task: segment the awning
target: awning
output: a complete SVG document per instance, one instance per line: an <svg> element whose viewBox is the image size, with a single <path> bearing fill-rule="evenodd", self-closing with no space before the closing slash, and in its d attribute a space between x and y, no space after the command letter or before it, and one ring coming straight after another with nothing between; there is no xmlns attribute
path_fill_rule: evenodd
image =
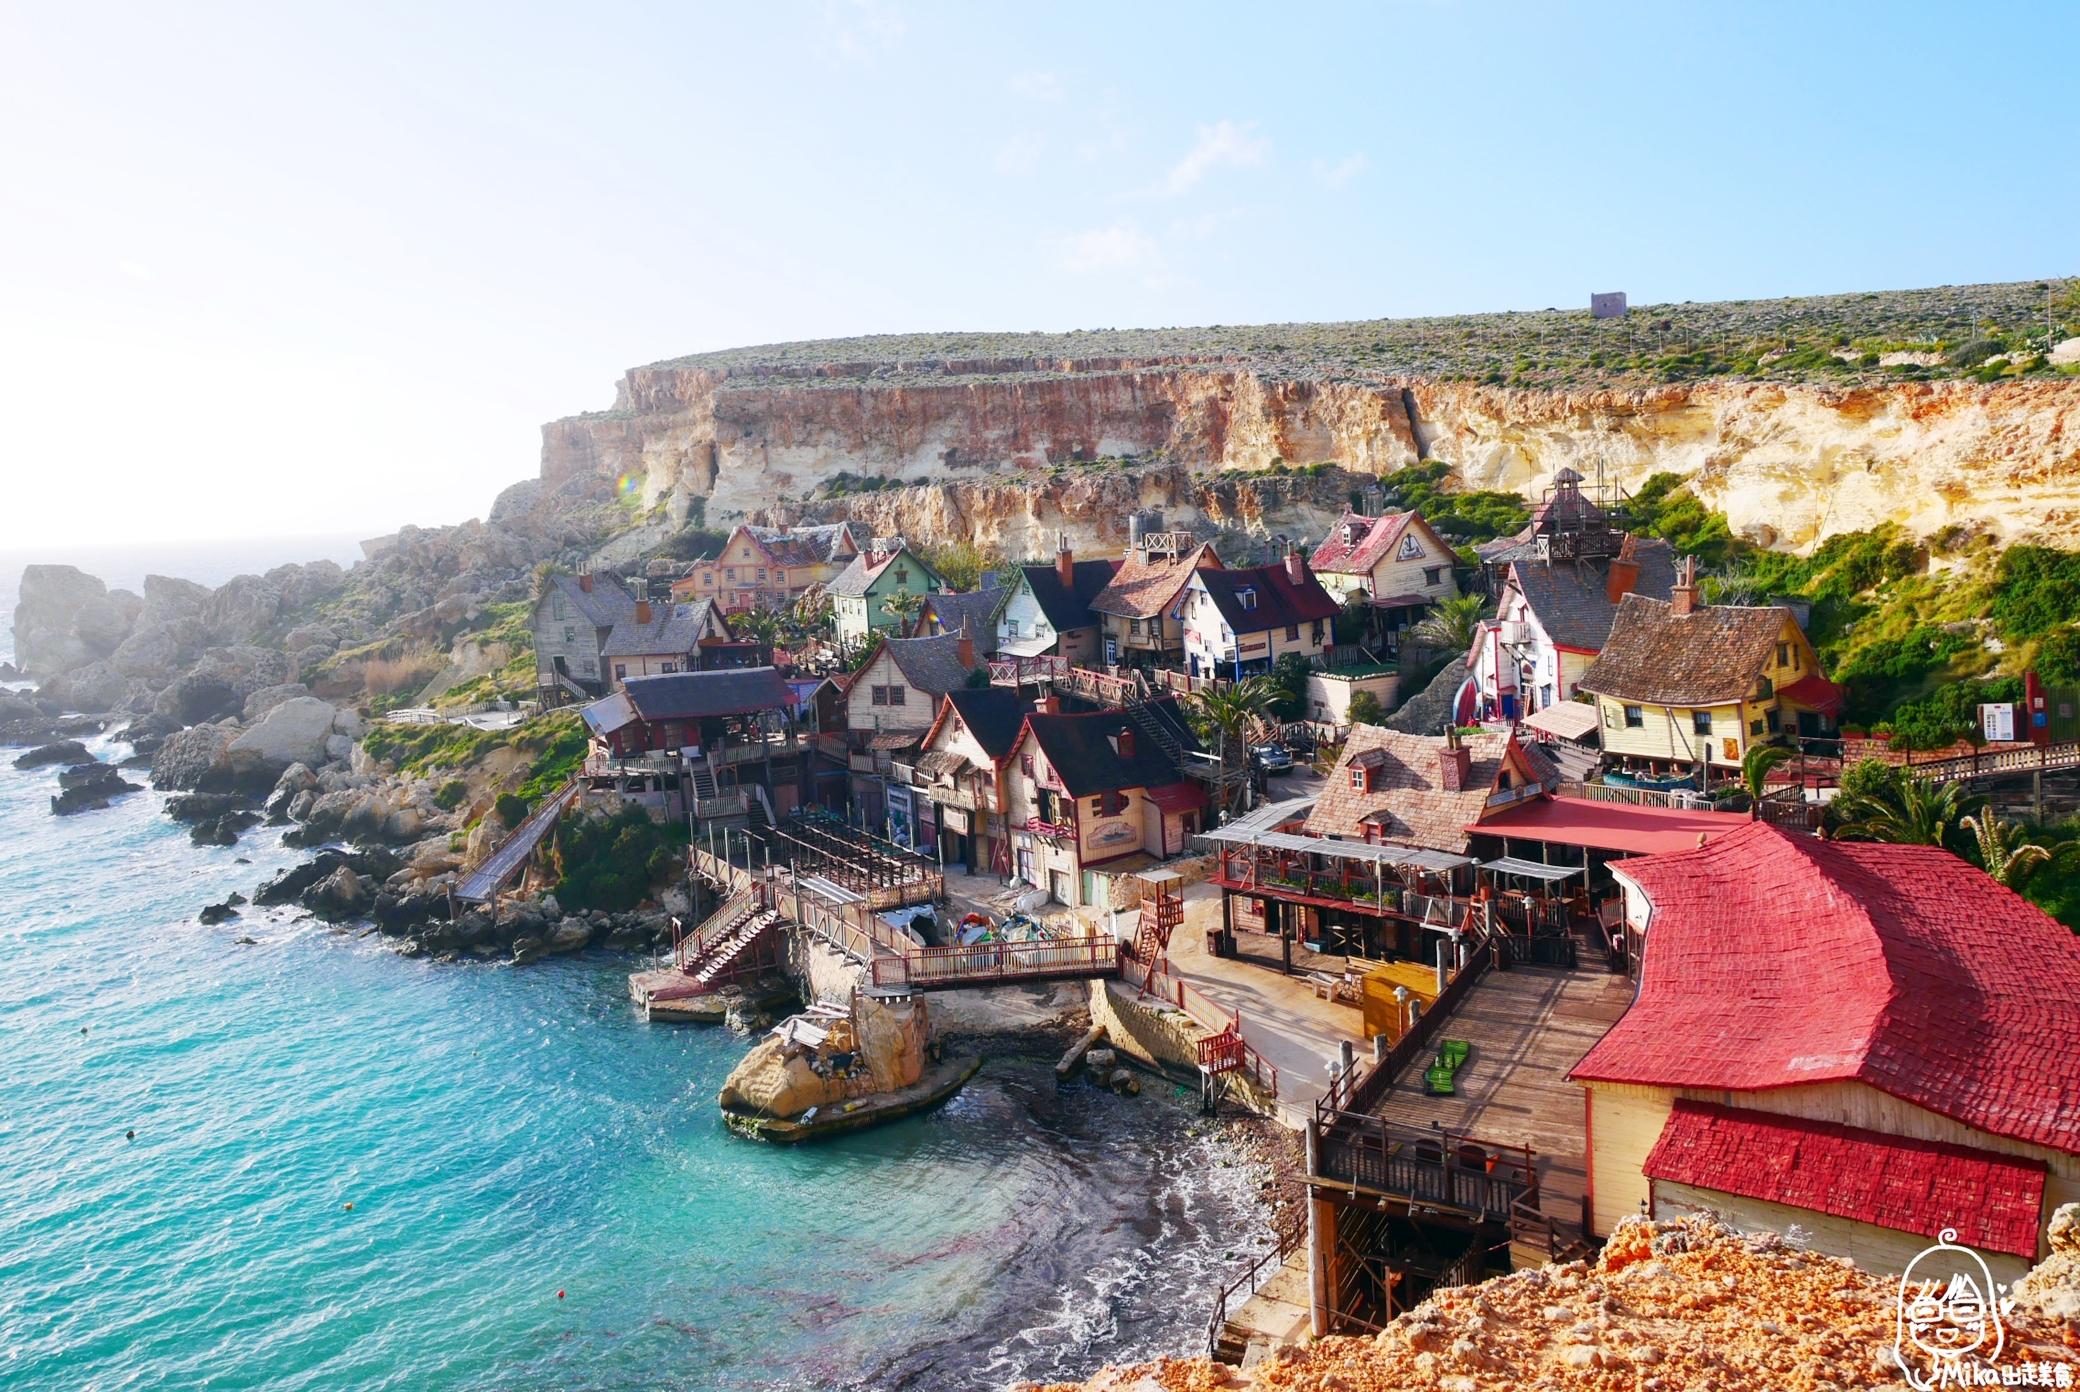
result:
<svg viewBox="0 0 2080 1392"><path fill-rule="evenodd" d="M1478 867L1480 871L1521 876L1547 882L1562 880L1584 872L1585 866L1550 865L1506 856L1481 863Z"/></svg>
<svg viewBox="0 0 2080 1392"><path fill-rule="evenodd" d="M1404 594L1386 597L1375 597L1369 601L1372 607L1387 609L1417 607L1428 605L1434 602L1433 597L1420 594Z"/></svg>
<svg viewBox="0 0 2080 1392"><path fill-rule="evenodd" d="M998 643L997 652L1001 656L1031 657L1049 653L1054 647L1058 639L1055 635L1044 638L1029 637Z"/></svg>
<svg viewBox="0 0 2080 1392"><path fill-rule="evenodd" d="M891 751L914 747L920 742L924 731L898 731L878 733L869 738L867 749L877 751Z"/></svg>
<svg viewBox="0 0 2080 1392"><path fill-rule="evenodd" d="M1292 852L1320 855L1332 858L1369 862L1440 873L1474 863L1471 857L1424 848L1307 836L1271 831L1236 836L1234 827L1209 834L1209 839L1254 845Z"/></svg>
<svg viewBox="0 0 2080 1392"><path fill-rule="evenodd" d="M1831 718L1839 717L1844 705L1842 689L1834 683L1817 675L1808 675L1788 685L1777 687L1777 695L1780 700L1788 701Z"/></svg>
<svg viewBox="0 0 2080 1392"><path fill-rule="evenodd" d="M1525 718L1522 723L1531 729L1566 739L1579 740L1595 733L1598 727L1598 713L1595 705L1569 701L1542 709Z"/></svg>
<svg viewBox="0 0 2080 1392"><path fill-rule="evenodd" d="M635 722L638 718L633 706L625 692L619 692L581 708L581 716L587 726L597 734L606 735Z"/></svg>
<svg viewBox="0 0 2080 1392"><path fill-rule="evenodd" d="M1219 842L1247 843L1263 833L1289 822L1305 820L1315 804L1313 797L1300 797L1267 804L1232 821L1213 831L1204 833L1207 839Z"/></svg>
<svg viewBox="0 0 2080 1392"><path fill-rule="evenodd" d="M1481 821L1464 827L1470 833L1637 854L1653 854L1695 849L1701 836L1714 838L1750 824L1745 814L1639 806L1566 797L1540 798L1496 811Z"/></svg>
<svg viewBox="0 0 2080 1392"><path fill-rule="evenodd" d="M1206 791L1200 784L1188 781L1161 787L1148 788L1144 795L1166 814L1175 814L1204 807L1207 801Z"/></svg>
<svg viewBox="0 0 2080 1392"><path fill-rule="evenodd" d="M915 764L917 770L933 777L957 777L972 766L967 759L954 752L942 750L930 750L920 755Z"/></svg>

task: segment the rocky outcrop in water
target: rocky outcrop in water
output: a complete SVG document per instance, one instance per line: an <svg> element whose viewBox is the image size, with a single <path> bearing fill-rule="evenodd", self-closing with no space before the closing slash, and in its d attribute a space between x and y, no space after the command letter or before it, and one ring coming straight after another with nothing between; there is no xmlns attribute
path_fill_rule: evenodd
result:
<svg viewBox="0 0 2080 1392"><path fill-rule="evenodd" d="M51 811L57 816L73 815L85 811L106 809L114 798L142 790L142 785L132 783L123 778L119 769L109 765L95 763L68 769L60 774L60 793L51 798Z"/></svg>

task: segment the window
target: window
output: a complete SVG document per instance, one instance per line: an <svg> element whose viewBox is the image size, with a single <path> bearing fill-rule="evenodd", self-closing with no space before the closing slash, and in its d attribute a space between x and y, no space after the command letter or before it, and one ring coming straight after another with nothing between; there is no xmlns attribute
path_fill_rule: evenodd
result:
<svg viewBox="0 0 2080 1392"><path fill-rule="evenodd" d="M712 570L704 570L701 574L701 585L708 587L712 587L714 583L714 574Z"/></svg>
<svg viewBox="0 0 2080 1392"><path fill-rule="evenodd" d="M737 577L736 569L733 567L726 569L726 578L733 583Z"/></svg>
<svg viewBox="0 0 2080 1392"><path fill-rule="evenodd" d="M1323 626L1322 621L1316 619L1311 626L1310 643L1319 644L1323 641Z"/></svg>
<svg viewBox="0 0 2080 1392"><path fill-rule="evenodd" d="M1779 712L1774 707L1765 712L1765 722L1768 733L1774 735L1780 731Z"/></svg>
<svg viewBox="0 0 2080 1392"><path fill-rule="evenodd" d="M1498 774L1497 786L1499 790L1507 790L1512 787L1511 776L1507 769Z"/></svg>
<svg viewBox="0 0 2080 1392"><path fill-rule="evenodd" d="M1139 636L1142 631L1142 621L1138 618L1130 619L1130 636Z"/></svg>
<svg viewBox="0 0 2080 1392"><path fill-rule="evenodd" d="M1018 639L1019 635L1019 621L1014 618L1006 618L1005 623L1005 636L1010 639Z"/></svg>
<svg viewBox="0 0 2080 1392"><path fill-rule="evenodd" d="M887 688L888 698L887 704L891 706L904 706L907 688L901 685L894 685Z"/></svg>
<svg viewBox="0 0 2080 1392"><path fill-rule="evenodd" d="M1287 642L1297 643L1299 640L1299 630L1297 624L1290 624L1286 626L1285 638Z"/></svg>
<svg viewBox="0 0 2080 1392"><path fill-rule="evenodd" d="M617 680L626 678L627 673L625 664L618 663L614 665L614 674Z"/></svg>
<svg viewBox="0 0 2080 1392"><path fill-rule="evenodd" d="M676 662L670 661L664 661L661 666L661 672L664 674L675 674L678 670L678 666Z"/></svg>
<svg viewBox="0 0 2080 1392"><path fill-rule="evenodd" d="M1252 611L1257 608L1257 596L1255 590L1249 586L1237 590L1237 596L1242 609Z"/></svg>
<svg viewBox="0 0 2080 1392"><path fill-rule="evenodd" d="M787 576L784 570L775 571L775 583L782 585L787 584Z"/></svg>
<svg viewBox="0 0 2080 1392"><path fill-rule="evenodd" d="M1033 757L1029 754L1021 757L1021 772L1026 778L1031 779L1035 777L1035 766Z"/></svg>
<svg viewBox="0 0 2080 1392"><path fill-rule="evenodd" d="M878 685L871 688L870 701L873 706L885 706L889 704L889 687Z"/></svg>
<svg viewBox="0 0 2080 1392"><path fill-rule="evenodd" d="M1757 718L1749 722L1749 735L1754 736L1763 736L1765 729L1765 723L1763 719Z"/></svg>
<svg viewBox="0 0 2080 1392"><path fill-rule="evenodd" d="M1779 668L1789 667L1790 663L1790 645L1786 643L1777 643L1776 648L1776 663Z"/></svg>
<svg viewBox="0 0 2080 1392"><path fill-rule="evenodd" d="M1424 582L1426 586L1433 587L1442 584L1443 567L1425 567L1424 572Z"/></svg>
<svg viewBox="0 0 2080 1392"><path fill-rule="evenodd" d="M899 585L907 584L909 579L909 575L906 568L898 568L895 573L895 582Z"/></svg>
<svg viewBox="0 0 2080 1392"><path fill-rule="evenodd" d="M563 640L566 645L572 645L576 643L576 631L575 626L566 626L563 631Z"/></svg>
<svg viewBox="0 0 2080 1392"><path fill-rule="evenodd" d="M1623 710L1625 728L1642 728L1644 724L1643 707L1636 705L1624 705Z"/></svg>
<svg viewBox="0 0 2080 1392"><path fill-rule="evenodd" d="M757 571L757 582L763 585L767 580L767 570L760 567Z"/></svg>
<svg viewBox="0 0 2080 1392"><path fill-rule="evenodd" d="M552 602L552 616L555 622L562 622L567 618L564 596L559 592L554 595Z"/></svg>
<svg viewBox="0 0 2080 1392"><path fill-rule="evenodd" d="M1693 732L1699 735L1710 735L1713 729L1712 714L1709 710L1697 710L1692 713Z"/></svg>
<svg viewBox="0 0 2080 1392"><path fill-rule="evenodd" d="M1351 788L1356 791L1366 791L1368 784L1368 770L1362 767L1353 767L1349 770Z"/></svg>

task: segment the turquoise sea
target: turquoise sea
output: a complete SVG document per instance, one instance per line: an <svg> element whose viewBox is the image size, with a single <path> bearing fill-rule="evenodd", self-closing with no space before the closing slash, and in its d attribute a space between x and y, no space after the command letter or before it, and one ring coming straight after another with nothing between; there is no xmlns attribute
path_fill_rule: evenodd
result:
<svg viewBox="0 0 2080 1392"><path fill-rule="evenodd" d="M720 1127L712 1098L746 1042L721 1030L645 1025L625 1000L627 960L598 953L524 968L404 961L368 939L279 912L203 929L192 914L292 859L263 827L234 848L194 848L149 792L64 821L46 811L52 771L19 772L0 759L0 1387L11 1389L262 1389L981 1388L1087 1374L1109 1360L1198 1351L1218 1274L1263 1231L1251 1172L1214 1139L1187 1135L1192 1113L1166 1090L1134 1100L1055 1084L1045 1057L995 1059L964 1095L932 1114L838 1142L787 1151L734 1139Z"/></svg>

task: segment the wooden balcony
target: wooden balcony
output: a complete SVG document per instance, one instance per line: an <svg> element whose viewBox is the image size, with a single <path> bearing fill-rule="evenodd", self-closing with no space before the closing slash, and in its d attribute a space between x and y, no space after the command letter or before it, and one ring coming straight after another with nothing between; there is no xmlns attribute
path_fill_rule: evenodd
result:
<svg viewBox="0 0 2080 1392"><path fill-rule="evenodd" d="M1520 1202L1528 1200L1536 1208L1537 1181L1534 1153L1529 1146L1502 1146L1449 1130L1417 1131L1394 1126L1374 1116L1334 1112L1320 1130L1315 1166L1309 1180L1369 1191L1425 1207L1446 1210L1469 1219L1506 1219Z"/></svg>

